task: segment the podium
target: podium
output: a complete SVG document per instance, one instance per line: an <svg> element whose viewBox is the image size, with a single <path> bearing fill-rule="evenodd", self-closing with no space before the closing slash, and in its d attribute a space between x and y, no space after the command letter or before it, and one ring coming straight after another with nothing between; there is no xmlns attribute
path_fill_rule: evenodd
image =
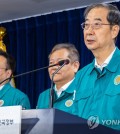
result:
<svg viewBox="0 0 120 134"><path fill-rule="evenodd" d="M93 129L89 129L87 122L88 121L84 119L62 111L54 109L34 109L32 110L22 110L22 119L21 134L120 134L120 131L114 130L110 128L100 125L97 127Z"/></svg>

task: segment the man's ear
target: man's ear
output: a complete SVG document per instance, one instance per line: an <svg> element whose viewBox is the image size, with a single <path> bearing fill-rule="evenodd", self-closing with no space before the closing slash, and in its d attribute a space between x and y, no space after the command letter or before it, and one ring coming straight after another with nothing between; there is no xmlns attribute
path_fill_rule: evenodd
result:
<svg viewBox="0 0 120 134"><path fill-rule="evenodd" d="M12 73L12 72L9 68L7 71L7 78L11 77Z"/></svg>
<svg viewBox="0 0 120 134"><path fill-rule="evenodd" d="M78 71L80 64L78 61L75 61L73 64L73 69L75 73Z"/></svg>
<svg viewBox="0 0 120 134"><path fill-rule="evenodd" d="M112 25L112 37L114 40L117 36L119 32L120 28L118 25L114 25L113 27Z"/></svg>

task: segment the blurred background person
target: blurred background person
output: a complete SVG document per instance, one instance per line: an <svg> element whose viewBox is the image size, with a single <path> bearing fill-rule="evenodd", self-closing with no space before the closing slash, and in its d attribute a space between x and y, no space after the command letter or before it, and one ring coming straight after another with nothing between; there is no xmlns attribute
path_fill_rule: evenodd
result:
<svg viewBox="0 0 120 134"><path fill-rule="evenodd" d="M0 87L0 106L10 106L21 105L23 109L29 109L30 107L30 103L28 98L26 94L25 94L21 91L11 86L10 81L10 79L6 80L4 79L10 78L12 76L15 69L15 62L14 58L7 53L1 50L0 51L0 84L1 82Z"/></svg>

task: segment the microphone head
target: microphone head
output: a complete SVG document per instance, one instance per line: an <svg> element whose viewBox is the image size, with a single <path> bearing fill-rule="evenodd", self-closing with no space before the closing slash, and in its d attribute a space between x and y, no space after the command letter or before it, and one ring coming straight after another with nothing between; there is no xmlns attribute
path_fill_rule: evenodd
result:
<svg viewBox="0 0 120 134"><path fill-rule="evenodd" d="M66 64L66 65L70 63L70 62L67 58L64 63Z"/></svg>
<svg viewBox="0 0 120 134"><path fill-rule="evenodd" d="M62 60L58 62L58 65L61 66L64 64L67 64L65 65L69 64L70 61L67 59L66 60Z"/></svg>

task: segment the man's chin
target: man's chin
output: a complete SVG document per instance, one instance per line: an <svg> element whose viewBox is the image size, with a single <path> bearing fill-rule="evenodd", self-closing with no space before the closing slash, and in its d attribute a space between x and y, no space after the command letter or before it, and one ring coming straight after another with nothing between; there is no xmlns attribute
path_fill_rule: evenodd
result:
<svg viewBox="0 0 120 134"><path fill-rule="evenodd" d="M54 83L56 83L60 82L60 79L53 79Z"/></svg>
<svg viewBox="0 0 120 134"><path fill-rule="evenodd" d="M92 46L87 46L88 50L92 51L96 50L96 47Z"/></svg>
<svg viewBox="0 0 120 134"><path fill-rule="evenodd" d="M54 77L53 81L54 81L55 84L59 83L63 80L60 78Z"/></svg>

